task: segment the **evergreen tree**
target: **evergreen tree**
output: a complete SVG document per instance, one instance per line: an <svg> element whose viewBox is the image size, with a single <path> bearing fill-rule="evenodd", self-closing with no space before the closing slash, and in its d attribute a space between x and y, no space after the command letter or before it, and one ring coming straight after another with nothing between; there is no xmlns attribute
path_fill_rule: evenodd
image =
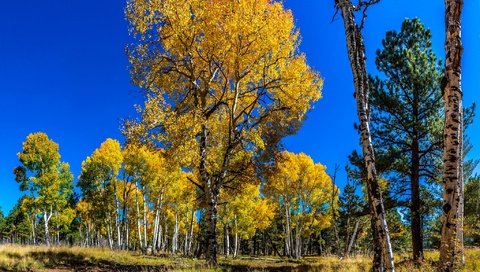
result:
<svg viewBox="0 0 480 272"><path fill-rule="evenodd" d="M377 69L384 74L384 78L376 77L371 79L371 111L372 133L374 144L378 153L390 158L386 171L394 174L398 183L393 183L397 193L404 192L412 196L408 205L411 225L413 252L413 258L417 261L423 258L423 243L420 189L423 182L437 180L439 175L439 161L442 149L442 94L440 85L443 74L441 63L434 54L431 42L431 32L423 26L419 19L406 19L403 23L400 32L392 31L387 32L385 38L382 42L383 48L377 51L376 61Z"/></svg>

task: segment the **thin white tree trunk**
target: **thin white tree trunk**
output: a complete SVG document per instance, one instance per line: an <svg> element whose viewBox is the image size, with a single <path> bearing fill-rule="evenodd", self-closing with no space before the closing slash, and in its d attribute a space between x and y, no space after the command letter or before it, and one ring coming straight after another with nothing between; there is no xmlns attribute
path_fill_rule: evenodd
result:
<svg viewBox="0 0 480 272"><path fill-rule="evenodd" d="M49 222L52 215L52 213L51 211L49 215L45 209L44 212L44 219L45 237L45 241L47 246L50 246L49 229Z"/></svg>
<svg viewBox="0 0 480 272"><path fill-rule="evenodd" d="M394 261L392 248L386 218L381 190L378 182L375 161L374 151L371 139L369 120L369 110L368 106L369 86L368 77L365 60L365 49L360 27L356 23L354 13L355 8L350 0L336 0L337 6L341 9L345 30L347 49L354 81L355 95L357 103L357 111L360 124L360 129L362 148L367 178L367 188L369 196L370 208L372 216L374 220L374 226L377 232L378 241L382 252L383 265L377 262L374 263L374 270L381 271L384 269L388 271L394 271Z"/></svg>
<svg viewBox="0 0 480 272"><path fill-rule="evenodd" d="M238 236L238 231L237 218L235 214L234 217L234 224L235 228L234 249L234 258L237 258L238 254L238 245L239 241Z"/></svg>
<svg viewBox="0 0 480 272"><path fill-rule="evenodd" d="M109 217L107 219L107 234L108 242L110 249L113 249L113 241L112 234L111 221Z"/></svg>
<svg viewBox="0 0 480 272"><path fill-rule="evenodd" d="M190 225L190 238L188 246L188 254L190 254L192 246L193 237L194 223L195 212L193 208L192 209L192 215Z"/></svg>
<svg viewBox="0 0 480 272"><path fill-rule="evenodd" d="M225 240L226 244L225 249L225 256L228 258L230 254L229 255L230 251L230 244L229 229L227 224L225 227Z"/></svg>
<svg viewBox="0 0 480 272"><path fill-rule="evenodd" d="M115 224L117 243L117 248L120 248L121 246L121 233L119 219L119 211L120 207L119 206L119 202L116 190L116 186L114 186L114 190L115 190L114 194L115 210ZM116 181L111 181L114 182Z"/></svg>
<svg viewBox="0 0 480 272"><path fill-rule="evenodd" d="M188 207L186 212L185 227L185 232L184 249L184 255L188 255L188 240L189 242L188 228L187 230L189 219L189 212Z"/></svg>
<svg viewBox="0 0 480 272"><path fill-rule="evenodd" d="M345 255L348 256L349 256L354 243L355 242L360 220L357 220L352 235L348 244L348 247Z"/></svg>
<svg viewBox="0 0 480 272"><path fill-rule="evenodd" d="M147 221L147 211L148 207L146 202L147 198L146 199L146 195L144 192L143 201L143 226L144 238L144 242L145 250L148 246L147 233L148 222Z"/></svg>
<svg viewBox="0 0 480 272"><path fill-rule="evenodd" d="M176 208L175 213L175 222L173 235L172 240L172 253L176 253L178 248L178 233L179 229L178 216L178 212Z"/></svg>
<svg viewBox="0 0 480 272"><path fill-rule="evenodd" d="M301 236L302 228L300 225L300 223L297 223L297 227L295 229L295 258L297 259L301 258L301 251L302 245Z"/></svg>
<svg viewBox="0 0 480 272"><path fill-rule="evenodd" d="M138 190L136 187L136 209L137 225L138 237L139 245L140 249L143 249L142 239L141 230L140 213L139 207L138 194Z"/></svg>
<svg viewBox="0 0 480 272"><path fill-rule="evenodd" d="M153 235L152 248L154 252L157 250L158 232L159 225L160 221L160 212L162 208L162 206L163 190L162 192L158 198L157 201L155 214L154 227Z"/></svg>
<svg viewBox="0 0 480 272"><path fill-rule="evenodd" d="M290 257L291 257L292 246L291 231L290 225L291 227L289 208L287 203L284 204L285 208L285 247L286 255Z"/></svg>

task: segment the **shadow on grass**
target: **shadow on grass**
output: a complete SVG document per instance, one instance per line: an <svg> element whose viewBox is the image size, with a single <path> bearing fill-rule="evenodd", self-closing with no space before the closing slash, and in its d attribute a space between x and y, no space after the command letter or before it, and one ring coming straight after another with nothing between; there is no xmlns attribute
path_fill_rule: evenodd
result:
<svg viewBox="0 0 480 272"><path fill-rule="evenodd" d="M20 262L23 258L30 258L41 264L45 269L56 269L61 268L72 269L75 271L93 271L97 272L118 271L127 271L138 272L142 271L154 272L167 271L173 268L162 265L155 266L147 265L129 265L116 263L112 261L98 259L81 253L60 252L44 251L39 252L30 252L26 255L22 255L14 253L8 253L7 256L16 262ZM12 269L15 271L22 271L15 268Z"/></svg>

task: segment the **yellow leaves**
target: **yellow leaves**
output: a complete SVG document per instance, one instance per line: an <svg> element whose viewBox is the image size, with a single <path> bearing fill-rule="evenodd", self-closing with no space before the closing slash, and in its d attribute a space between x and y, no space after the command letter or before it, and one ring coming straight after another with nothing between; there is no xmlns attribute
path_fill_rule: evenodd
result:
<svg viewBox="0 0 480 272"><path fill-rule="evenodd" d="M72 186L73 176L70 171L68 163L60 163L59 146L44 133L33 133L28 135L23 145L22 151L17 154L24 167L32 172L34 176L28 177L28 186L35 198L27 198L24 207L31 211L35 208L44 209L61 210L66 204L66 202L72 191ZM23 180L26 176L19 180L21 183L27 182ZM22 187L27 184L21 184Z"/></svg>
<svg viewBox="0 0 480 272"><path fill-rule="evenodd" d="M123 160L122 156L120 143L116 140L109 138L101 144L99 148L95 150L90 158L90 161L99 165L110 173L111 176L117 176Z"/></svg>
<svg viewBox="0 0 480 272"><path fill-rule="evenodd" d="M28 135L25 142L23 144L23 148L22 152L17 153L20 161L30 170L39 172L43 171L47 171L56 166L60 163L60 159L59 148L58 144L54 142L48 138L47 134L41 132L33 133Z"/></svg>
<svg viewBox="0 0 480 272"><path fill-rule="evenodd" d="M246 183L241 189L230 192L223 192L221 196L222 200L227 204L220 206L220 221L224 224L229 224L233 227L235 224L234 220L236 220L237 229L236 230L244 239L248 239L254 235L256 230L261 230L265 229L269 226L277 211L275 203L267 199L262 199L260 192L260 186L257 184L250 184Z"/></svg>
<svg viewBox="0 0 480 272"><path fill-rule="evenodd" d="M243 152L249 156L266 148L263 137L267 131L279 133L271 129L272 125L288 127L294 121L301 121L313 102L319 99L322 82L321 77L308 66L304 55L298 53L299 33L295 28L292 13L284 8L281 3L267 0L241 0L235 1L213 0L165 0L161 1L131 0L127 8L127 17L133 28L133 32L141 36L129 56L132 67L132 76L135 82L147 91L147 98L141 112L143 125L132 126L131 134L152 133L154 139L175 152L181 160L182 165L194 170L199 164L199 132L202 125L208 129L208 170L213 173L221 167L224 156L235 135L240 139L235 144L235 153Z"/></svg>
<svg viewBox="0 0 480 272"><path fill-rule="evenodd" d="M332 218L332 210L337 208L338 194L338 189L332 182L331 178L326 172L326 167L318 163L314 163L312 159L304 153L296 154L288 152L282 152L278 157L278 161L275 167L271 170L264 188L266 195L276 200L285 207L286 204L291 210L292 218L296 220L292 224L300 223L304 225L309 223L311 228L317 228L322 229L328 227Z"/></svg>

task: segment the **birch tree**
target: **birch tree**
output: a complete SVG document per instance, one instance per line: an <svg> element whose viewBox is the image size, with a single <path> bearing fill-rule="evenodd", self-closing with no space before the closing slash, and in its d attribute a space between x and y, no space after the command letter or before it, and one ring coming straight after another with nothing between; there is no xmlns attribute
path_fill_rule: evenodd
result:
<svg viewBox="0 0 480 272"><path fill-rule="evenodd" d="M298 258L302 257L302 251L303 245L302 238L309 235L315 230L321 230L327 228L331 223L333 215L333 211L337 209L338 195L338 189L332 182L331 178L326 172L326 167L318 163L314 163L312 159L304 153L296 154L288 152L282 152L277 159L276 165L271 169L264 187L265 194L275 200L278 204L282 213L284 213L285 223L285 250L288 256ZM331 199L333 191L335 196L333 203Z"/></svg>
<svg viewBox="0 0 480 272"><path fill-rule="evenodd" d="M59 148L58 144L51 140L45 133L40 132L29 134L24 142L22 151L17 154L22 165L15 169L16 180L21 182L21 190L30 190L32 198L30 206L35 208L41 213L43 221L45 234L45 244L50 247L50 221L53 215L61 211L66 205L69 197L73 190L72 188L73 176L70 171L68 163L62 163L60 159ZM35 221L32 221L33 229L35 226ZM35 235L33 230L31 235Z"/></svg>
<svg viewBox="0 0 480 272"><path fill-rule="evenodd" d="M116 140L108 138L87 159L82 162L82 171L79 177L78 185L82 190L85 200L91 203L93 210L96 214L94 217L98 223L97 226L104 226L107 231L108 241L110 248L116 247L120 247L120 235L119 212L120 206L119 199L117 192L118 175L122 164L123 158L120 143ZM102 206L97 204L102 202Z"/></svg>
<svg viewBox="0 0 480 272"><path fill-rule="evenodd" d="M386 218L382 195L377 176L374 151L371 138L368 101L369 93L369 85L365 59L365 50L363 38L361 31L364 23L365 16L361 19L360 26L355 19L355 12L363 10L364 16L366 13L366 9L373 4L380 1L376 0L365 1L361 0L355 5L349 0L335 0L336 6L341 11L345 29L347 52L349 58L354 81L355 96L357 104L357 112L359 120L359 125L362 149L367 176L367 189L371 213L377 239L377 244L380 248L382 253L382 262L375 261L373 266L375 271L381 271L385 270L390 271L394 271L394 262L392 248Z"/></svg>
<svg viewBox="0 0 480 272"><path fill-rule="evenodd" d="M209 265L217 265L217 213L220 190L236 179L242 168L250 167L254 157L266 149L266 135L280 135L276 138L294 133L314 101L319 99L323 80L307 65L306 57L298 52L299 34L295 28L292 13L284 9L281 3L267 0L214 1L192 0L177 0L157 1L129 0L126 11L136 43L128 49L133 82L145 90L147 97L141 113L146 134L153 135L159 145L173 150L176 155L190 171L199 173L198 187L202 190L208 224L205 255Z"/></svg>

